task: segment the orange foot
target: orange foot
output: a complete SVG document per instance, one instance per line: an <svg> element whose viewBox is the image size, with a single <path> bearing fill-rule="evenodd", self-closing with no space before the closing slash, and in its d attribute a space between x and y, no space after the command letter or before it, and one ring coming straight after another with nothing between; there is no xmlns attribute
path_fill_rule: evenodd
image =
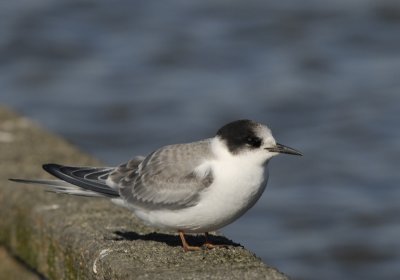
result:
<svg viewBox="0 0 400 280"><path fill-rule="evenodd" d="M187 242L184 235L183 231L178 231L179 233L180 238L182 242L183 248L184 251L186 252L191 251L195 251L202 250L202 248L198 246L190 246Z"/></svg>
<svg viewBox="0 0 400 280"><path fill-rule="evenodd" d="M221 244L214 244L207 242L202 245L208 249L223 248L227 248L228 246L229 245Z"/></svg>
<svg viewBox="0 0 400 280"><path fill-rule="evenodd" d="M206 240L204 244L202 245L208 249L223 248L227 248L228 246L229 245L221 244L212 244L209 240L209 236L208 232L205 232L205 238Z"/></svg>

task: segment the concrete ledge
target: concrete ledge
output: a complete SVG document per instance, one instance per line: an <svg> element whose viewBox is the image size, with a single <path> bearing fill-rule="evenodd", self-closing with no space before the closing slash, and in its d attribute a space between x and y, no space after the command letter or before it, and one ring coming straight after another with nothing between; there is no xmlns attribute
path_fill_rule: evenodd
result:
<svg viewBox="0 0 400 280"><path fill-rule="evenodd" d="M33 272L28 269L22 264L12 256L2 247L0 247L0 278L3 279L7 279L12 280L12 279L35 280L40 280L40 278L37 274Z"/></svg>
<svg viewBox="0 0 400 280"><path fill-rule="evenodd" d="M6 180L11 177L38 178L49 178L41 168L41 163L52 162L83 165L99 164L99 162L71 145L64 140L43 130L30 121L15 114L4 108L0 108L0 159L2 163L0 170L0 244L37 272L49 279L230 279L288 279L285 275L266 265L252 253L240 246L234 244L222 236L215 236L213 241L233 244L227 249L218 249L200 252L184 253L177 236L173 233L159 232L140 223L129 211L118 207L103 199L85 198L47 193L39 186L19 185ZM188 240L194 244L203 242L202 237L193 236Z"/></svg>

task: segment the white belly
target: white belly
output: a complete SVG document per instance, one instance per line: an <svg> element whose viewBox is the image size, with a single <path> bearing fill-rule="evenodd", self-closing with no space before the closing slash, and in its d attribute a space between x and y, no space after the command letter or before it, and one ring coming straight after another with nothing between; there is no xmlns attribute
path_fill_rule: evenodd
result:
<svg viewBox="0 0 400 280"><path fill-rule="evenodd" d="M234 162L228 162L212 165L213 174L219 174L214 179L213 183L202 193L200 202L196 206L178 210L152 210L148 211L136 210L135 214L147 223L158 228L163 228L171 230L181 230L187 232L205 232L217 230L236 220L255 204L265 189L268 178L268 174L267 169L262 166L254 166L238 165Z"/></svg>

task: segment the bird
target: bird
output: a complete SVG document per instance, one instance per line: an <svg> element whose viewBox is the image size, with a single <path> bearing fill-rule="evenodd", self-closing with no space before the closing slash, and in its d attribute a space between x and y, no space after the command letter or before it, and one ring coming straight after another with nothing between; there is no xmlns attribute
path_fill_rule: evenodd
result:
<svg viewBox="0 0 400 280"><path fill-rule="evenodd" d="M218 246L208 241L209 232L218 230L238 219L256 203L266 188L269 175L268 164L272 157L281 154L303 156L299 151L276 142L268 126L251 120L244 119L231 122L221 127L213 137L189 143L166 145L145 156L138 156L116 167L89 167L71 166L49 163L42 166L44 170L58 179L54 180L9 179L14 182L39 184L47 186L48 190L58 193L82 196L107 198L116 204L127 208L146 224L153 227L179 233L184 252L200 250L204 248L212 249ZM201 246L190 246L185 237L185 233L205 233L206 242Z"/></svg>

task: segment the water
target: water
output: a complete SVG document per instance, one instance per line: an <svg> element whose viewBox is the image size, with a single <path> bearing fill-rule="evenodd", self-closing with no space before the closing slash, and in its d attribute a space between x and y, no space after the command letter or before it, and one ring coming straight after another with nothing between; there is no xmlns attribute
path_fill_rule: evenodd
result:
<svg viewBox="0 0 400 280"><path fill-rule="evenodd" d="M281 1L167 1L20 1L1 2L0 8L0 101L30 117L111 165L125 161L134 155L147 153L164 144L190 141L211 136L222 124L235 119L248 118L269 124L279 142L297 148L306 155L301 158L281 156L272 160L270 182L261 200L243 218L222 230L226 235L248 247L268 263L277 267L295 279L400 279L400 192L399 183L400 143L400 35L400 3L394 0L346 1Z"/></svg>

